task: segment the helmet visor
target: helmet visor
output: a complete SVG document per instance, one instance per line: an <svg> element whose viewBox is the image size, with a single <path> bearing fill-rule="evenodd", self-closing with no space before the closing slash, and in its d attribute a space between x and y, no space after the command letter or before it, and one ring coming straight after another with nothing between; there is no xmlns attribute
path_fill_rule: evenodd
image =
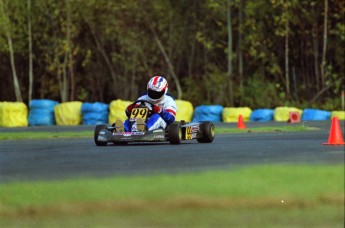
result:
<svg viewBox="0 0 345 228"><path fill-rule="evenodd" d="M149 89L148 90L148 94L149 98L153 99L154 100L160 99L165 93L165 90L164 90L160 92Z"/></svg>

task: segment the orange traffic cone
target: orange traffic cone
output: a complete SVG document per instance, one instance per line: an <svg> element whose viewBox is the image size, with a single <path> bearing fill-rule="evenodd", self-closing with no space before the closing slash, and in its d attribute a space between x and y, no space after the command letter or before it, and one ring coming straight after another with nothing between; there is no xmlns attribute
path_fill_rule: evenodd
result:
<svg viewBox="0 0 345 228"><path fill-rule="evenodd" d="M322 144L325 145L345 145L344 139L343 138L341 129L339 121L337 117L333 117L332 120L331 128L330 129L330 133L329 137L328 142Z"/></svg>
<svg viewBox="0 0 345 228"><path fill-rule="evenodd" d="M244 123L244 121L242 115L239 115L238 120L237 128L241 129L245 129L246 127Z"/></svg>

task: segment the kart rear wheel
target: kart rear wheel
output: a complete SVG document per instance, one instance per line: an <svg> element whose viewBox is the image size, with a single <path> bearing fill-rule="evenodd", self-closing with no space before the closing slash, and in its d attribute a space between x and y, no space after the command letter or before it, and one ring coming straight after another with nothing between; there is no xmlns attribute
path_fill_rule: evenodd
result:
<svg viewBox="0 0 345 228"><path fill-rule="evenodd" d="M182 139L182 131L179 123L173 123L169 125L168 130L168 136L170 144L180 144Z"/></svg>
<svg viewBox="0 0 345 228"><path fill-rule="evenodd" d="M106 129L106 125L96 125L94 133L94 141L97 146L106 146L107 144L107 142L102 142L98 141L98 136L100 131L104 129Z"/></svg>
<svg viewBox="0 0 345 228"><path fill-rule="evenodd" d="M215 128L213 123L208 121L206 121L202 123L202 129L203 137L201 138L197 138L197 141L200 143L209 143L213 142L215 135Z"/></svg>

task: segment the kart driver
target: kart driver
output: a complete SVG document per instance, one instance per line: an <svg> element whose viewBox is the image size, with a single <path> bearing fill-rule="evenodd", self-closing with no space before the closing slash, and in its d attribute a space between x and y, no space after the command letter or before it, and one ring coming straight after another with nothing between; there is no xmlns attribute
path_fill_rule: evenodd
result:
<svg viewBox="0 0 345 228"><path fill-rule="evenodd" d="M116 123L115 122L116 131L120 131L123 127L126 132L135 131L141 131L159 129L159 128L166 129L167 125L174 122L176 114L177 108L176 103L174 99L171 95L167 94L168 90L168 82L164 77L160 76L155 76L150 79L147 85L147 92L142 95L136 100L144 100L150 102L154 104L152 108L152 114L145 124L143 119L138 118L136 122L132 127L129 119L127 119L121 127L121 121ZM133 108L136 104L130 104L126 109L126 113L127 117L129 117Z"/></svg>

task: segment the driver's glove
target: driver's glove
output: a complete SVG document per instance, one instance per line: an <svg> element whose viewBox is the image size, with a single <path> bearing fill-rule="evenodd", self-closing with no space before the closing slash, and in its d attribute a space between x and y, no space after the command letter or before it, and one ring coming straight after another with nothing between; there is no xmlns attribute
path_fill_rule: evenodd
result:
<svg viewBox="0 0 345 228"><path fill-rule="evenodd" d="M137 104L133 104L135 105L131 104L129 105L128 105L125 111L125 112L127 116L128 117L129 117L131 113L133 108L139 105Z"/></svg>
<svg viewBox="0 0 345 228"><path fill-rule="evenodd" d="M162 112L163 111L162 107L157 105L153 105L152 110L153 113L157 113L158 114Z"/></svg>

